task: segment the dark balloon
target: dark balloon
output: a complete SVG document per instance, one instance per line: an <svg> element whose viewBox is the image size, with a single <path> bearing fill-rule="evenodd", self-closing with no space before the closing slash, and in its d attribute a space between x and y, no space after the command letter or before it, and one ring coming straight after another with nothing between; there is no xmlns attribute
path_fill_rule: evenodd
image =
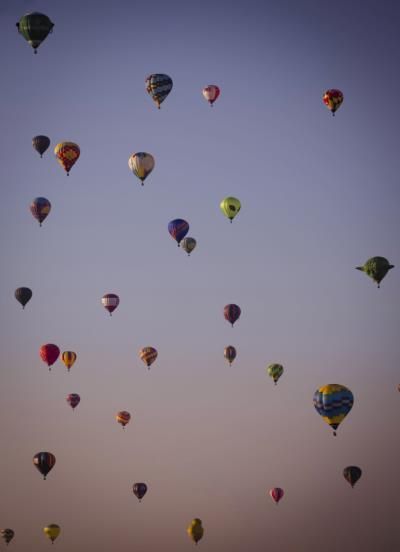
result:
<svg viewBox="0 0 400 552"><path fill-rule="evenodd" d="M146 484L141 482L142 483L135 483L133 486L133 492L135 495L139 500L140 503L142 498L143 498L147 491L147 486Z"/></svg>
<svg viewBox="0 0 400 552"><path fill-rule="evenodd" d="M17 300L22 306L24 308L27 303L28 303L32 296L32 292L30 288L24 287L20 287L15 290L15 297Z"/></svg>
<svg viewBox="0 0 400 552"><path fill-rule="evenodd" d="M47 475L56 463L56 458L52 453L48 452L38 452L33 458L33 462L37 469L42 475L45 480Z"/></svg>
<svg viewBox="0 0 400 552"><path fill-rule="evenodd" d="M228 361L230 366L236 357L237 355L236 348L230 345L224 348L224 356L227 361Z"/></svg>
<svg viewBox="0 0 400 552"><path fill-rule="evenodd" d="M224 315L225 319L231 323L232 327L234 323L238 320L241 314L241 310L239 306L235 304L229 304L224 307Z"/></svg>
<svg viewBox="0 0 400 552"><path fill-rule="evenodd" d="M80 403L80 397L79 395L75 393L72 393L67 396L66 400L74 411L75 407Z"/></svg>
<svg viewBox="0 0 400 552"><path fill-rule="evenodd" d="M170 234L177 242L179 247L181 240L185 237L189 230L189 224L185 220L181 219L173 219L168 225L168 230Z"/></svg>
<svg viewBox="0 0 400 552"><path fill-rule="evenodd" d="M50 211L51 207L50 201L45 198L41 197L36 197L32 202L30 206L30 210L35 219L38 220L40 227Z"/></svg>
<svg viewBox="0 0 400 552"><path fill-rule="evenodd" d="M355 483L359 480L362 474L362 470L359 467L355 466L349 466L345 468L344 467L343 474L344 478L349 482L352 487L354 487Z"/></svg>
<svg viewBox="0 0 400 552"><path fill-rule="evenodd" d="M48 16L38 12L32 12L23 16L16 24L18 31L33 48L36 55L37 49L53 29L54 25L48 17Z"/></svg>
<svg viewBox="0 0 400 552"><path fill-rule="evenodd" d="M48 148L50 144L50 140L47 136L41 135L37 135L39 136L35 136L32 140L32 144L35 150L39 153L41 158L42 158L43 154Z"/></svg>
<svg viewBox="0 0 400 552"><path fill-rule="evenodd" d="M6 543L8 545L13 538L15 534L13 530L9 528L5 528L0 530L0 534L3 539Z"/></svg>

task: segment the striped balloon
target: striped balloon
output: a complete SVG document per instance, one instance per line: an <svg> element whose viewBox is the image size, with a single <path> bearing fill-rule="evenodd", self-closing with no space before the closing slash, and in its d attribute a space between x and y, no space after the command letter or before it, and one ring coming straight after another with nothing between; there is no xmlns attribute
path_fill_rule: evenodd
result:
<svg viewBox="0 0 400 552"><path fill-rule="evenodd" d="M284 492L282 488L279 488L278 487L270 489L269 494L277 505L284 495Z"/></svg>
<svg viewBox="0 0 400 552"><path fill-rule="evenodd" d="M54 152L58 162L67 173L68 176L72 167L78 159L80 155L80 150L79 146L75 143L71 142L63 142L56 145Z"/></svg>
<svg viewBox="0 0 400 552"><path fill-rule="evenodd" d="M111 316L113 311L116 309L119 304L120 301L118 295L111 293L110 293L103 296L101 301L106 310L110 313L110 317Z"/></svg>
<svg viewBox="0 0 400 552"><path fill-rule="evenodd" d="M141 180L142 185L144 185L144 181L154 168L155 164L154 158L151 154L144 152L139 152L131 155L128 161L128 165L130 169L135 175L139 179Z"/></svg>
<svg viewBox="0 0 400 552"><path fill-rule="evenodd" d="M130 421L131 417L130 413L126 411L121 411L117 413L116 418L117 422L121 424L124 429L125 427L125 425Z"/></svg>
<svg viewBox="0 0 400 552"><path fill-rule="evenodd" d="M340 107L342 103L344 98L343 94L340 90L336 89L329 89L324 93L323 98L323 102L332 113L334 117L336 110Z"/></svg>
<svg viewBox="0 0 400 552"><path fill-rule="evenodd" d="M224 356L227 361L228 361L230 366L236 357L237 355L236 348L230 345L224 348Z"/></svg>
<svg viewBox="0 0 400 552"><path fill-rule="evenodd" d="M189 224L185 220L181 219L175 219L170 221L168 225L168 230L171 236L177 241L178 247L180 246L180 243L184 237L185 237L189 230Z"/></svg>
<svg viewBox="0 0 400 552"><path fill-rule="evenodd" d="M220 90L218 86L214 85L209 85L205 87L204 87L202 91L202 93L204 97L209 103L212 108L213 104L219 96L220 94Z"/></svg>
<svg viewBox="0 0 400 552"><path fill-rule="evenodd" d="M80 397L79 395L75 393L72 393L67 396L66 400L74 411L75 407L80 403Z"/></svg>
<svg viewBox="0 0 400 552"><path fill-rule="evenodd" d="M241 310L239 306L235 304L229 304L224 307L224 315L225 319L231 323L231 324L233 328L234 323L238 320L241 314Z"/></svg>
<svg viewBox="0 0 400 552"><path fill-rule="evenodd" d="M60 352L60 350L57 345L51 344L46 344L41 346L39 352L40 356L43 361L44 362L48 364L49 370L51 370L51 366L55 363L59 356Z"/></svg>
<svg viewBox="0 0 400 552"><path fill-rule="evenodd" d="M32 202L30 206L30 210L34 218L38 221L40 226L42 226L42 223L48 215L51 209L51 205L48 199L41 197L36 197Z"/></svg>
<svg viewBox="0 0 400 552"><path fill-rule="evenodd" d="M152 363L153 364L156 359L158 355L158 353L156 349L150 346L142 348L139 352L139 355L142 361L146 364L149 369Z"/></svg>
<svg viewBox="0 0 400 552"><path fill-rule="evenodd" d="M61 357L63 362L67 368L67 369L69 373L70 369L76 361L77 357L76 353L72 351L66 351L62 353L62 357Z"/></svg>
<svg viewBox="0 0 400 552"><path fill-rule="evenodd" d="M150 95L157 106L160 110L160 105L166 98L172 89L173 85L173 81L168 75L162 74L151 74L146 78L145 82L147 91Z"/></svg>
<svg viewBox="0 0 400 552"><path fill-rule="evenodd" d="M336 434L336 430L340 424L351 410L354 402L354 398L352 392L344 386L339 384L329 384L319 388L315 393L313 400L315 409L322 417L325 422L332 427L334 436Z"/></svg>
<svg viewBox="0 0 400 552"><path fill-rule="evenodd" d="M33 463L38 470L43 476L45 480L47 475L54 466L56 462L56 458L52 453L48 452L38 452L33 458Z"/></svg>

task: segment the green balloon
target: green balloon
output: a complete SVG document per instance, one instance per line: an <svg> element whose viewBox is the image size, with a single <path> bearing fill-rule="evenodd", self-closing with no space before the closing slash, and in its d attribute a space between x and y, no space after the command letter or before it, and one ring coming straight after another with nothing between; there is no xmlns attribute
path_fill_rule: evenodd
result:
<svg viewBox="0 0 400 552"><path fill-rule="evenodd" d="M378 284L378 288L380 287L380 283L386 275L388 271L394 267L394 265L391 265L387 259L383 257L377 256L369 259L365 262L363 266L356 267L356 269L362 271L374 281Z"/></svg>
<svg viewBox="0 0 400 552"><path fill-rule="evenodd" d="M35 55L37 53L37 49L53 29L54 25L48 17L48 16L38 12L33 12L22 16L20 20L16 25L19 33L27 40L34 50Z"/></svg>
<svg viewBox="0 0 400 552"><path fill-rule="evenodd" d="M283 373L284 370L282 365L281 364L273 363L274 364L270 364L267 368L267 374L271 377L272 377L276 386L277 382Z"/></svg>

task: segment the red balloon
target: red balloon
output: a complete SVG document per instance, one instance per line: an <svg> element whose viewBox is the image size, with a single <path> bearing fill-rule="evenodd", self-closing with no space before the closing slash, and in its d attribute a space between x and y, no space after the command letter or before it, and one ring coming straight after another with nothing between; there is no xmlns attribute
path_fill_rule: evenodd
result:
<svg viewBox="0 0 400 552"><path fill-rule="evenodd" d="M50 367L55 363L59 356L60 352L60 350L56 345L52 344L46 344L41 346L39 353L41 358L44 362L46 362L49 367L49 370L51 369Z"/></svg>
<svg viewBox="0 0 400 552"><path fill-rule="evenodd" d="M277 488L272 488L269 492L270 495L276 504L281 500L284 495L284 493L283 489L276 487Z"/></svg>

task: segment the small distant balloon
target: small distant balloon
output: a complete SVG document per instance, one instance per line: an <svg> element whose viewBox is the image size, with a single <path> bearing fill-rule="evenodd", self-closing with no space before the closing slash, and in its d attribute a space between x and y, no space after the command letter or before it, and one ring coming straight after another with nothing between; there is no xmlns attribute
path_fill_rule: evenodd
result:
<svg viewBox="0 0 400 552"><path fill-rule="evenodd" d="M116 418L117 422L122 425L123 429L125 428L125 424L126 426L129 422L131 418L131 416L129 412L125 411L121 411L117 413Z"/></svg>
<svg viewBox="0 0 400 552"><path fill-rule="evenodd" d="M184 251L190 256L190 254L195 248L197 243L195 239L191 237L185 237L181 242L181 246Z"/></svg>
<svg viewBox="0 0 400 552"><path fill-rule="evenodd" d="M361 468L357 466L349 466L345 468L344 467L343 474L344 478L348 481L352 488L353 488L357 481L361 478L362 472Z"/></svg>
<svg viewBox="0 0 400 552"><path fill-rule="evenodd" d="M49 369L50 370L51 370L51 366L56 362L60 354L60 350L57 345L51 344L44 344L46 345L42 345L39 351L40 356L43 361L44 362L48 365Z"/></svg>
<svg viewBox="0 0 400 552"><path fill-rule="evenodd" d="M51 524L47 526L43 528L43 530L45 534L52 542L53 543L55 539L60 535L61 529L57 524Z"/></svg>
<svg viewBox="0 0 400 552"><path fill-rule="evenodd" d="M139 351L139 356L141 360L145 363L148 368L154 363L158 355L157 351L154 347L148 346L143 348Z"/></svg>
<svg viewBox="0 0 400 552"><path fill-rule="evenodd" d="M241 314L241 310L239 306L235 304L229 304L224 307L224 316L227 321L231 323L231 324L233 328L234 323L238 320Z"/></svg>
<svg viewBox="0 0 400 552"><path fill-rule="evenodd" d="M333 429L333 434L336 435L336 431L338 427L350 411L354 402L354 398L352 392L345 386L338 384L329 384L321 387L315 392L313 402L316 410L327 424Z"/></svg>
<svg viewBox="0 0 400 552"><path fill-rule="evenodd" d="M109 312L110 316L111 316L113 311L118 307L120 301L118 295L112 293L108 293L103 296L101 302L105 309Z"/></svg>
<svg viewBox="0 0 400 552"><path fill-rule="evenodd" d="M274 364L270 364L267 368L267 373L273 380L275 384L276 385L284 370L282 365L280 364L272 363Z"/></svg>
<svg viewBox="0 0 400 552"><path fill-rule="evenodd" d="M129 168L141 182L144 186L144 181L154 168L155 164L154 158L151 154L144 152L139 152L131 155L128 161Z"/></svg>
<svg viewBox="0 0 400 552"><path fill-rule="evenodd" d="M71 169L76 162L80 156L80 149L77 143L70 142L62 142L57 144L55 148L54 153L58 162L68 175Z"/></svg>
<svg viewBox="0 0 400 552"><path fill-rule="evenodd" d="M56 462L56 458L52 453L48 452L38 452L33 458L33 463L38 470L43 476L45 480L47 475L54 466Z"/></svg>
<svg viewBox="0 0 400 552"><path fill-rule="evenodd" d="M30 206L30 210L34 218L38 221L40 226L42 226L42 222L46 219L51 209L51 205L48 199L41 197L36 197L32 202Z"/></svg>
<svg viewBox="0 0 400 552"><path fill-rule="evenodd" d="M241 208L241 203L237 198L231 197L227 197L222 200L220 204L220 208L222 212L230 221L232 223L233 220L239 212Z"/></svg>
<svg viewBox="0 0 400 552"><path fill-rule="evenodd" d="M170 234L177 242L179 247L180 243L189 231L189 224L185 220L181 219L175 219L170 221L168 225L168 230Z"/></svg>
<svg viewBox="0 0 400 552"><path fill-rule="evenodd" d="M43 155L50 145L50 139L46 136L42 135L38 135L33 138L32 141L33 148L39 153L42 159Z"/></svg>
<svg viewBox="0 0 400 552"><path fill-rule="evenodd" d="M77 354L75 352L71 351L66 351L62 353L62 357L61 357L64 364L67 367L68 373L75 362L77 358Z"/></svg>
<svg viewBox="0 0 400 552"><path fill-rule="evenodd" d="M202 525L202 520L198 518L194 518L191 522L189 526L187 528L187 532L190 538L194 541L196 545L200 541L204 534L204 529Z"/></svg>
<svg viewBox="0 0 400 552"><path fill-rule="evenodd" d="M284 495L284 490L281 488L278 487L270 489L269 493L273 501L274 501L277 505Z"/></svg>
<svg viewBox="0 0 400 552"><path fill-rule="evenodd" d="M231 366L237 355L237 353L236 348L230 345L224 348L224 356L227 361L228 361L230 366Z"/></svg>
<svg viewBox="0 0 400 552"><path fill-rule="evenodd" d="M138 499L140 503L142 499L143 498L147 491L147 486L145 483L141 482L137 483L134 483L132 489L134 494Z"/></svg>
<svg viewBox="0 0 400 552"><path fill-rule="evenodd" d="M46 38L52 31L54 25L48 17L48 16L38 12L33 12L23 15L20 20L16 24L18 31L33 48L36 55L37 49Z"/></svg>
<svg viewBox="0 0 400 552"><path fill-rule="evenodd" d="M81 400L79 394L73 393L72 393L67 396L66 400L69 404L73 410L77 407Z"/></svg>
<svg viewBox="0 0 400 552"><path fill-rule="evenodd" d="M341 105L344 99L343 94L340 90L336 89L329 89L324 93L323 97L323 101L327 108L331 111L333 116L337 110Z"/></svg>
<svg viewBox="0 0 400 552"><path fill-rule="evenodd" d="M202 91L202 93L204 97L209 103L212 108L213 104L219 96L220 94L220 90L218 86L216 85L209 85L205 87L204 87Z"/></svg>
<svg viewBox="0 0 400 552"><path fill-rule="evenodd" d="M14 537L15 533L12 529L8 528L6 528L0 530L0 534L2 538L6 543L8 545Z"/></svg>
<svg viewBox="0 0 400 552"><path fill-rule="evenodd" d="M394 266L390 264L388 260L383 257L377 256L369 259L365 262L363 266L356 267L356 269L364 272L368 276L376 283L378 288L380 288L380 284L383 279L386 275Z"/></svg>
<svg viewBox="0 0 400 552"><path fill-rule="evenodd" d="M15 290L15 297L22 306L24 310L25 305L28 303L32 296L32 291L30 288L24 287L20 287Z"/></svg>
<svg viewBox="0 0 400 552"><path fill-rule="evenodd" d="M173 81L168 75L164 74L151 74L146 78L145 82L147 91L154 101L159 109L160 109L162 103L166 98L172 89L173 85Z"/></svg>

